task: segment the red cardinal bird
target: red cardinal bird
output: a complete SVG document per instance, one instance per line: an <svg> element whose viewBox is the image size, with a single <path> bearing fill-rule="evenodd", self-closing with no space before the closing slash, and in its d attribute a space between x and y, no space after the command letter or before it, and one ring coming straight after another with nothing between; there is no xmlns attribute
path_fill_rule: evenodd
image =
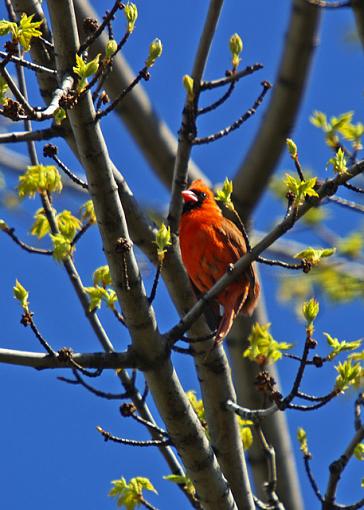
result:
<svg viewBox="0 0 364 510"><path fill-rule="evenodd" d="M228 270L230 264L235 262L247 252L246 244L242 233L233 222L223 216L221 211L215 200L212 192L202 180L195 180L188 189L182 192L184 203L180 226L180 245L183 262L190 278L199 292L204 293L210 289ZM216 301L224 307L224 313L219 324L215 340L216 346L227 335L237 314L251 315L257 304L260 288L253 264L235 281L230 284L216 297Z"/></svg>

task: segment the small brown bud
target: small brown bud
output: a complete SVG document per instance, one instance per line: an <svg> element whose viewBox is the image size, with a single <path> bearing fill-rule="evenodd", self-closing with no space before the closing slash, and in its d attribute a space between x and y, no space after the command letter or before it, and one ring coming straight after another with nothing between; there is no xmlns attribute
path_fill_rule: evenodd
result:
<svg viewBox="0 0 364 510"><path fill-rule="evenodd" d="M131 403L125 403L120 406L120 412L123 417L128 417L135 413L136 409L135 405L134 404L130 402Z"/></svg>
<svg viewBox="0 0 364 510"><path fill-rule="evenodd" d="M83 21L83 28L86 35L90 35L94 33L99 28L99 24L97 20L93 18L89 17L86 17Z"/></svg>
<svg viewBox="0 0 364 510"><path fill-rule="evenodd" d="M322 357L317 355L315 355L312 360L313 364L317 367L319 368L323 366L324 363Z"/></svg>
<svg viewBox="0 0 364 510"><path fill-rule="evenodd" d="M52 144L46 144L43 148L43 156L46 157L52 157L57 155L58 151L58 147Z"/></svg>

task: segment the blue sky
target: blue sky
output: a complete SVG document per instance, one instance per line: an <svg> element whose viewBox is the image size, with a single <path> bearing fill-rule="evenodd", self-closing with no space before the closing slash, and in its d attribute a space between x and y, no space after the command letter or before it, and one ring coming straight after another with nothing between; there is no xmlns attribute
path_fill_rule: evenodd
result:
<svg viewBox="0 0 364 510"><path fill-rule="evenodd" d="M186 509L185 499L173 485L160 478L169 471L160 455L152 449L137 449L104 442L96 431L97 424L122 437L146 439L148 434L138 425L119 416L118 403L97 399L81 388L63 384L55 378L62 372L44 372L2 365L0 372L2 392L2 416L0 434L2 486L0 501L1 507L12 510L28 507L60 509L64 508L113 509L116 503L106 496L112 480L121 477L148 476L157 488L160 496L151 496L150 501L161 509L169 509L171 501L176 510ZM31 308L38 326L55 349L70 345L75 351L95 351L99 348L62 267L49 259L26 254L3 235L0 239L2 268L0 273L1 301L1 347L39 351L40 347L30 331L20 324L21 312L11 293L17 277L30 292ZM363 120L363 54L359 43L347 43L347 37L354 29L354 21L349 10L324 12L316 54L297 124L292 134L300 149L301 163L318 175L326 177L325 165L331 155L320 134L309 122L309 115L318 108L331 116L354 109L356 121ZM142 67L151 40L159 36L164 46L163 55L152 70L152 79L144 85L158 113L175 134L179 128L184 97L181 77L190 72L206 9L206 3L193 0L178 2L140 0L138 27L125 48L125 55L135 71ZM289 15L290 1L255 0L250 2L226 2L206 72L206 80L222 76L230 63L228 41L231 34L237 31L245 41L242 66L261 61L265 69L240 83L232 99L220 110L203 119L199 126L201 135L220 129L234 120L253 103L260 90L259 84L262 78L274 82ZM322 491L326 485L329 463L341 454L353 431L353 394L343 396L323 410L308 415L288 412L289 425L293 433L300 424L307 428L313 455L313 467ZM102 125L111 156L142 204L164 210L168 203L168 192L159 182L125 129L116 118L110 118ZM258 129L265 107L265 103L253 119L225 140L193 149L193 158L213 182L221 182L227 175L232 178ZM277 301L278 270L263 267L262 276L269 318L275 339L302 345L305 327L298 321L293 307ZM341 339L354 340L362 336L363 303L357 301L349 305L333 305L323 300L316 330L317 338L323 343L322 331L328 331ZM77 248L75 261L86 286L90 284L94 269L105 262L97 229L92 228ZM14 213L1 207L0 214L27 242L33 242L28 232L32 215L41 204L36 200L24 202ZM361 497L359 482L362 469L358 461L352 460L340 487L339 502L352 503ZM362 218L331 205L329 226L343 235L362 226ZM267 195L260 203L254 219L255 226L261 230L270 228L274 219L282 213L281 206ZM312 370L308 372L305 390L320 394L329 391L335 376L333 370ZM177 317L161 285L156 302L156 311L161 332L173 325ZM116 348L123 351L130 339L108 312L101 311L100 316ZM198 387L191 361L175 353L173 360L186 390ZM297 457L306 509L318 507L302 469L302 460ZM284 361L279 367L284 392L289 391L294 373L292 362ZM120 393L120 386L111 372L94 381L98 388ZM75 195L68 195L55 201L55 208L77 211L82 201ZM77 172L82 169L62 144L60 157ZM152 285L153 271L139 254L147 288ZM281 171L293 170L288 157L284 156L277 168ZM17 179L12 173L5 172L7 187L16 187ZM123 34L123 18L115 24L115 36ZM308 233L298 232L292 236L303 242L308 242ZM18 145L16 149L24 153L26 148ZM0 17L6 15L1 7Z"/></svg>

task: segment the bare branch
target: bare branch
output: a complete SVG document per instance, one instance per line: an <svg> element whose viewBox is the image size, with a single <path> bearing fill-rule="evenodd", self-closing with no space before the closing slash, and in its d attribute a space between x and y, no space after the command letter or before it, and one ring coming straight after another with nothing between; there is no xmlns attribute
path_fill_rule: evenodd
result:
<svg viewBox="0 0 364 510"><path fill-rule="evenodd" d="M251 65L240 71L232 73L225 77L220 79L209 81L201 81L201 85L200 90L202 91L206 90L210 90L227 85L233 82L234 83L247 76L256 72L264 67L261 63L258 63Z"/></svg>
<svg viewBox="0 0 364 510"><path fill-rule="evenodd" d="M329 468L330 474L328 483L324 499L323 510L330 510L335 504L337 486L341 477L343 472L354 453L355 448L358 444L362 442L364 438L364 426L361 426L356 432L354 436L339 459L338 459L331 464Z"/></svg>
<svg viewBox="0 0 364 510"><path fill-rule="evenodd" d="M15 143L31 141L38 141L51 139L55 137L63 136L65 132L64 128L61 126L51 126L51 127L33 131L28 131L8 133L0 133L0 143Z"/></svg>
<svg viewBox="0 0 364 510"><path fill-rule="evenodd" d="M60 356L58 352L56 356L42 353L21 351L6 349L0 349L0 363L22 366L26 366L41 369L69 368L73 368L70 362ZM104 369L131 368L136 367L136 358L132 351L118 353L114 352L104 353L72 353L72 358L81 366L85 368L96 369L100 368Z"/></svg>
<svg viewBox="0 0 364 510"><path fill-rule="evenodd" d="M122 103L116 108L116 112L122 119L150 165L163 183L169 188L172 183L172 173L177 147L177 141L167 125L159 118L150 101L145 91L139 86L126 96ZM113 99L134 80L135 76L122 55L118 54L113 58L113 69L104 85L108 94ZM97 14L91 7L87 0L74 0L79 27L81 27L83 19L87 17L97 18ZM103 53L108 39L106 34L101 34L94 43L94 53ZM208 182L195 163L188 161L190 179L204 178Z"/></svg>
<svg viewBox="0 0 364 510"><path fill-rule="evenodd" d="M243 220L249 218L269 180L283 150L285 146L285 141L294 125L298 109L302 99L311 62L316 43L320 9L307 3L306 0L294 0L292 3L291 16L278 74L275 80L269 104L254 141L238 170L234 180L235 203Z"/></svg>
<svg viewBox="0 0 364 510"><path fill-rule="evenodd" d="M197 137L192 140L192 145L199 145L213 142L223 137L229 135L233 131L237 129L252 116L256 113L257 108L261 105L266 94L271 87L270 82L262 81L263 90L258 97L251 108L246 112L237 120L229 126L218 132L212 135L205 137L197 138Z"/></svg>

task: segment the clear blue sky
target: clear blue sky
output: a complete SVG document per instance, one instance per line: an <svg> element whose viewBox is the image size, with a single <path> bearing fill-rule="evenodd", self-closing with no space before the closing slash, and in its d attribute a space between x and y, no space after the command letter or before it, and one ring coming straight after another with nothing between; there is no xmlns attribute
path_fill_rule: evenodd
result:
<svg viewBox="0 0 364 510"><path fill-rule="evenodd" d="M67 385L57 380L55 371L39 372L29 369L1 365L0 382L2 390L2 416L0 428L1 480L0 506L8 510L31 508L59 510L66 508L113 509L116 503L106 496L112 480L121 477L148 476L161 493L149 500L161 509L183 510L186 506L185 499L173 485L159 479L169 471L159 453L151 449L137 449L104 442L95 429L97 424L122 437L147 439L146 431L129 420L120 418L118 403L97 399L81 388ZM70 345L75 351L95 351L99 348L62 267L49 259L25 254L6 237L0 236L2 270L0 274L1 302L1 347L39 351L40 347L30 331L20 324L21 312L11 293L17 277L30 292L31 308L38 326L55 349ZM314 109L319 109L333 115L355 109L357 121L363 120L363 53L359 44L345 42L355 25L349 9L338 12L325 12L312 71L297 125L292 135L299 146L302 164L323 178L330 153L317 130L307 120ZM179 128L184 94L181 84L182 75L190 72L206 9L206 2L191 0L180 2L140 0L138 27L125 48L125 55L136 72L142 66L151 40L159 36L164 46L163 56L152 70L152 79L145 85L158 113L176 134ZM274 82L289 15L290 1L255 0L248 2L226 2L206 74L206 79L221 77L229 65L228 39L232 33L238 32L244 40L243 66L259 61L265 65L263 70L239 84L232 101L200 123L200 134L208 134L232 122L255 101L262 78ZM308 429L311 448L314 455L313 467L322 491L326 485L329 463L341 454L353 430L353 395L347 395L319 412L306 415L288 412L289 425L294 434L298 424ZM118 119L108 119L103 125L111 156L142 204L164 210L168 203L168 192L157 180ZM255 117L228 138L208 146L194 149L193 158L213 182L220 182L227 176L232 177L259 126L265 104ZM262 273L269 318L274 336L279 340L303 344L304 328L297 320L293 306L277 302L277 270L263 268ZM317 327L317 338L323 343L322 331L328 331L341 339L354 340L362 335L363 302L335 306L323 300ZM93 227L78 246L75 259L85 285L90 285L93 270L105 262L97 229ZM32 214L41 204L36 200L24 203L14 214L1 207L0 214L26 241L33 242L28 232ZM339 494L339 502L350 504L360 498L360 463L354 459L344 477ZM267 230L282 212L279 204L265 196L256 214L255 226ZM330 226L343 235L358 227L363 219L331 206ZM156 310L161 332L173 325L177 318L161 285L156 302ZM322 394L330 389L334 376L333 370L308 372L306 390ZM128 336L106 311L99 313L116 348L122 350L128 345ZM197 388L191 360L175 354L173 358L185 389ZM297 458L306 508L319 508L302 469L302 460ZM286 361L279 366L284 391L289 391L294 372L292 362ZM108 372L94 383L103 390L119 392L120 388L113 374ZM55 202L55 207L77 210L81 202L78 196L69 195ZM64 149L60 157L77 172L81 168ZM147 287L152 285L153 270L144 263L144 275ZM17 186L15 175L5 172L8 188ZM281 172L293 167L285 156L279 165ZM122 35L123 21L115 24L115 37ZM306 240L304 232L295 239ZM142 376L137 378L143 388ZM0 17L5 15L1 6ZM24 153L25 147L17 146Z"/></svg>

